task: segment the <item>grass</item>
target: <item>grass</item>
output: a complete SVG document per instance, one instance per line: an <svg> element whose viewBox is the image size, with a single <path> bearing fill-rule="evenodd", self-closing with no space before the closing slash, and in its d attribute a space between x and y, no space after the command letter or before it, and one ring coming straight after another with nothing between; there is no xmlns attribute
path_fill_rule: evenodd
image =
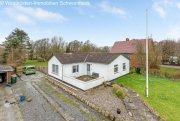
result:
<svg viewBox="0 0 180 121"><path fill-rule="evenodd" d="M161 67L160 68L161 73L162 72L166 72L170 74L179 74L180 73L180 69L175 68Z"/></svg>
<svg viewBox="0 0 180 121"><path fill-rule="evenodd" d="M36 60L26 60L25 64L23 65L27 66L29 65L42 66L48 66L48 62L40 62Z"/></svg>
<svg viewBox="0 0 180 121"><path fill-rule="evenodd" d="M128 87L133 90L140 94L141 98L143 99L145 103L152 107L161 117L168 121L179 121L180 117L180 82L178 81L172 81L165 78L156 77L150 76L149 79L149 98L145 97L145 75L131 74L124 76L116 80L117 83L122 84L127 87Z"/></svg>
<svg viewBox="0 0 180 121"><path fill-rule="evenodd" d="M51 87L51 85L46 81L48 80L43 80L43 81L40 86L41 86L41 89L43 86L44 89L52 94L56 97L60 98L62 101L71 106L75 106L75 103L67 98L66 96L61 93L59 93Z"/></svg>

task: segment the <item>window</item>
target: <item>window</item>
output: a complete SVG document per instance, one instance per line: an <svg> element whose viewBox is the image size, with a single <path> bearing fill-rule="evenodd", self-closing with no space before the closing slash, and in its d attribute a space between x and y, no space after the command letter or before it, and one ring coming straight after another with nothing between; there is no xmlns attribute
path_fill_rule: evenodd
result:
<svg viewBox="0 0 180 121"><path fill-rule="evenodd" d="M56 74L58 74L59 70L58 65L55 66L56 70L55 68L56 71Z"/></svg>
<svg viewBox="0 0 180 121"><path fill-rule="evenodd" d="M59 68L58 65L52 64L52 72L56 74L60 73L59 72Z"/></svg>
<svg viewBox="0 0 180 121"><path fill-rule="evenodd" d="M90 64L87 64L87 71L90 71Z"/></svg>
<svg viewBox="0 0 180 121"><path fill-rule="evenodd" d="M79 65L74 65L72 68L72 72L75 73L75 72L79 72Z"/></svg>
<svg viewBox="0 0 180 121"><path fill-rule="evenodd" d="M127 70L126 69L126 63L123 63L123 71Z"/></svg>
<svg viewBox="0 0 180 121"><path fill-rule="evenodd" d="M55 64L52 64L52 72L55 73Z"/></svg>
<svg viewBox="0 0 180 121"><path fill-rule="evenodd" d="M35 67L28 67L27 69L32 70L30 69L35 69Z"/></svg>
<svg viewBox="0 0 180 121"><path fill-rule="evenodd" d="M118 73L118 65L114 65L114 73Z"/></svg>

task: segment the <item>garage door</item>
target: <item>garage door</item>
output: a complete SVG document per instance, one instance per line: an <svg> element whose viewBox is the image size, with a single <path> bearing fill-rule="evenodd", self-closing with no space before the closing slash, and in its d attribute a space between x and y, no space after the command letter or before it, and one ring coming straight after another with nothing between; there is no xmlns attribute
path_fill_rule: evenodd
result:
<svg viewBox="0 0 180 121"><path fill-rule="evenodd" d="M0 83L2 83L6 81L7 75L6 77L7 73L5 72L0 72Z"/></svg>

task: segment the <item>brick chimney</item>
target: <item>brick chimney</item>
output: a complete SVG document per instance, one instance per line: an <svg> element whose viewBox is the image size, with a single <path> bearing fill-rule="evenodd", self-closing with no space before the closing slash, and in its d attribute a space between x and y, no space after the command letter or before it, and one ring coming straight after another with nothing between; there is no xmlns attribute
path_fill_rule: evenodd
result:
<svg viewBox="0 0 180 121"><path fill-rule="evenodd" d="M126 38L126 41L129 41L129 38Z"/></svg>

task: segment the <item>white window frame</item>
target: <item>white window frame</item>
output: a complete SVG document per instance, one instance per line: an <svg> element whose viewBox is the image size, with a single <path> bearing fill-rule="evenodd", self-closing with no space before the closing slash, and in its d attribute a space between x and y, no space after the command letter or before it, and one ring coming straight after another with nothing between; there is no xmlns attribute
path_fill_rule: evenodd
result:
<svg viewBox="0 0 180 121"><path fill-rule="evenodd" d="M115 66L114 64L114 74L118 73L119 72L119 68L117 63Z"/></svg>
<svg viewBox="0 0 180 121"><path fill-rule="evenodd" d="M126 71L126 63L124 63L122 64L123 68L123 71Z"/></svg>
<svg viewBox="0 0 180 121"><path fill-rule="evenodd" d="M52 73L56 74L57 76L59 72L59 66L55 64L52 64Z"/></svg>
<svg viewBox="0 0 180 121"><path fill-rule="evenodd" d="M76 73L79 72L79 65L73 65L72 68L72 73Z"/></svg>

